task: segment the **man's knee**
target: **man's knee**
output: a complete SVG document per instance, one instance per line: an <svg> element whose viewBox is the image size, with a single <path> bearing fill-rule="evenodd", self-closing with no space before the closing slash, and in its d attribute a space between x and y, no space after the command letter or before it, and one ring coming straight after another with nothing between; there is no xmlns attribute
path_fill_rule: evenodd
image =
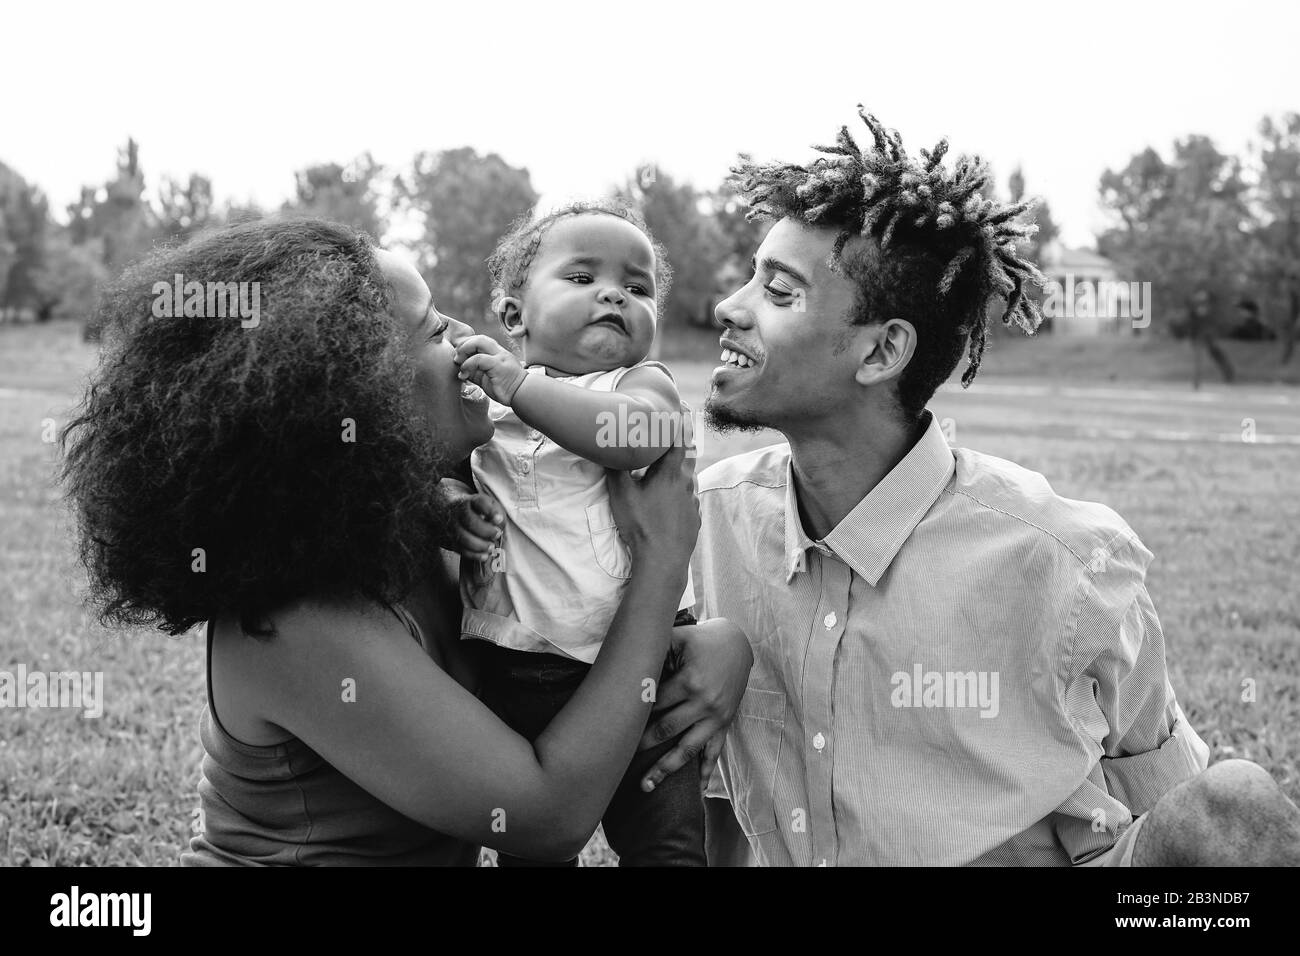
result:
<svg viewBox="0 0 1300 956"><path fill-rule="evenodd" d="M1134 852L1137 865L1285 865L1300 862L1300 813L1281 791L1268 772L1253 762L1238 759L1221 761L1167 793L1151 811Z"/></svg>
<svg viewBox="0 0 1300 956"><path fill-rule="evenodd" d="M1279 789L1268 772L1254 762L1240 759L1230 759L1214 764L1186 783L1187 792L1186 799L1193 804L1197 814L1210 821L1217 820L1251 818L1282 796Z"/></svg>

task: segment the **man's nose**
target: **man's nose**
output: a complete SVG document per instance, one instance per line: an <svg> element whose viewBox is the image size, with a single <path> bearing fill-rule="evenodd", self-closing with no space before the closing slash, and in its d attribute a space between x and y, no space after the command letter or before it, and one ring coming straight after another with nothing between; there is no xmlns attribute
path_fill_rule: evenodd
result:
<svg viewBox="0 0 1300 956"><path fill-rule="evenodd" d="M719 303L715 307L714 312L717 323L725 328L730 327L749 328L752 324L752 318L740 301L742 290L737 291Z"/></svg>

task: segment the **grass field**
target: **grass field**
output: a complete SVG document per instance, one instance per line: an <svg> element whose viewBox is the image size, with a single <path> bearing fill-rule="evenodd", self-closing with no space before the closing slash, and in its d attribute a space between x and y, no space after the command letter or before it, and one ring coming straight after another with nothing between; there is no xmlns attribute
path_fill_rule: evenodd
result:
<svg viewBox="0 0 1300 956"><path fill-rule="evenodd" d="M1171 680L1185 710L1218 759L1231 756L1253 758L1271 771L1292 799L1300 799L1300 476L1300 390L1276 385L1208 386L1195 394L1170 371L1159 384L1142 383L1127 374L1097 385L1068 374L1106 369L1106 363L1043 339L1010 347L1001 368L995 347L977 384L966 392L946 386L931 406L962 445L1011 459L1045 474L1061 494L1105 502L1125 517L1156 555L1147 580L1166 633ZM0 327L0 669L104 671L106 708L99 720L56 709L0 710L0 862L17 865L173 864L188 838L200 757L197 722L204 698L202 647L194 637L168 638L152 633L108 633L81 606L82 581L69 546L67 519L50 477L55 449L41 440L46 418L59 423L95 358L70 324L44 327ZM772 434L719 438L701 435L701 464L777 439ZM672 362L687 400L699 405L712 362ZM1177 370L1177 359L1154 350L1142 359L1154 368ZM611 861L598 836L583 856L592 865ZM1255 681L1255 701L1242 701L1245 679Z"/></svg>

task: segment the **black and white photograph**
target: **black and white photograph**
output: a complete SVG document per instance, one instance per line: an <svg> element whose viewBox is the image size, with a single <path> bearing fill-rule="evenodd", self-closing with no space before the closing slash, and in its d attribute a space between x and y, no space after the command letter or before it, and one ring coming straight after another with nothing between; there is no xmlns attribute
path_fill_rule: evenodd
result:
<svg viewBox="0 0 1300 956"><path fill-rule="evenodd" d="M585 2L50 2L0 11L0 860L13 887L46 886L21 922L148 937L168 892L234 893L230 867L881 868L874 904L906 910L911 887L1005 885L1040 903L1086 886L1097 931L1250 932L1252 880L1300 861L1300 7L1280 2L1176 3ZM115 893L112 872L178 867L135 884L151 892ZM646 875L679 902L701 889ZM302 893L289 873L259 891ZM1111 868L1051 878L1028 868Z"/></svg>

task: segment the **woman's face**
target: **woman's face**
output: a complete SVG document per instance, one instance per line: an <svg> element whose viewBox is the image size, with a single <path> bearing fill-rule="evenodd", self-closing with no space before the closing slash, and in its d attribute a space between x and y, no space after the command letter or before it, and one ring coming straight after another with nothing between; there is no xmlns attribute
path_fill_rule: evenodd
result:
<svg viewBox="0 0 1300 956"><path fill-rule="evenodd" d="M453 359L456 344L474 332L470 326L438 313L427 285L412 264L401 256L382 249L376 252L379 263L394 292L393 313L408 333L408 343L416 370L416 399L436 438L446 445L456 462L465 459L473 449L493 437L494 426L488 414L488 398L477 386L459 380Z"/></svg>

